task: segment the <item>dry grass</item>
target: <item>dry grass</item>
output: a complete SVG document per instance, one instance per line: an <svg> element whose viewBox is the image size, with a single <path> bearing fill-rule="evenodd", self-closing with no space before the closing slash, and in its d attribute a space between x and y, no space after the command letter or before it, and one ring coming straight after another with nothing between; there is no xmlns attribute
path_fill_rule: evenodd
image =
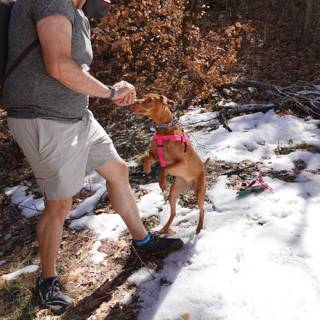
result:
<svg viewBox="0 0 320 320"><path fill-rule="evenodd" d="M1 279L0 286L0 315L1 319L8 319L12 320L25 319L33 319L34 313L34 304L35 304L33 296L33 275L29 274L25 274L15 281L6 282Z"/></svg>

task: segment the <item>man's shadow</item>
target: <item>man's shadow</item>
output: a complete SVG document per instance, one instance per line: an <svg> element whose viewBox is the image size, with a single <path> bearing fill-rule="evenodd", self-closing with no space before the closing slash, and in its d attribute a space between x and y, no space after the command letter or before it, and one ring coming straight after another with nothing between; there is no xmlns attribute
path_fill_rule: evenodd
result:
<svg viewBox="0 0 320 320"><path fill-rule="evenodd" d="M148 263L152 263L152 270L155 275L163 268L165 262L164 259L167 255L152 257L146 261L146 265L139 259L135 253L131 251L129 255L123 258L125 261L121 270L115 278L106 281L97 289L93 293L78 301L76 305L65 312L61 319L66 320L84 320L91 316L100 306L103 303L109 302L112 298L114 293L119 287L125 283L130 276L141 268L146 266ZM139 287L137 291L132 295L130 303L124 305L124 304L117 302L110 310L104 319L107 320L133 320L137 319L139 311L138 305L139 295ZM181 269L190 258L192 256L198 238L194 238L194 241L189 241L182 250L174 254L179 254L179 263L170 274L170 281L164 283L164 278L156 276L152 281L159 281L159 291L162 285L170 285L178 275Z"/></svg>
<svg viewBox="0 0 320 320"><path fill-rule="evenodd" d="M129 255L121 259L125 260L121 271L111 280L107 280L97 289L92 293L81 300L77 302L75 306L65 312L61 318L67 320L73 320L86 319L103 303L110 301L115 290L127 281L128 277L142 267L136 255L132 251Z"/></svg>

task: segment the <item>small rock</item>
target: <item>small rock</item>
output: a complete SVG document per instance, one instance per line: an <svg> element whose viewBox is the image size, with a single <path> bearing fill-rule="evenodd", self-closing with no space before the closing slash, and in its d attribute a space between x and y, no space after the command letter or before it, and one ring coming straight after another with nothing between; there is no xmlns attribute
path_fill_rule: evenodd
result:
<svg viewBox="0 0 320 320"><path fill-rule="evenodd" d="M300 171L306 169L307 165L302 159L300 159L293 161L294 164L296 169Z"/></svg>
<svg viewBox="0 0 320 320"><path fill-rule="evenodd" d="M5 242L6 241L10 239L11 239L12 235L9 233L10 234L6 234L4 237Z"/></svg>

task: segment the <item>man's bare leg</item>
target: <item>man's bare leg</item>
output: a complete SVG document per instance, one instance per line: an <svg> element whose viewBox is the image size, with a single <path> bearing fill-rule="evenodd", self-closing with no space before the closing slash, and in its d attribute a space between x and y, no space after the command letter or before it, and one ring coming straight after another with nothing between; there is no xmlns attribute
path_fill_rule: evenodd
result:
<svg viewBox="0 0 320 320"><path fill-rule="evenodd" d="M64 222L66 217L72 206L72 198L61 200L46 200L45 205L45 209L39 220L37 227L37 235L39 243L39 247L42 273L43 278L47 278L56 275L56 270L55 270L58 251L61 242Z"/></svg>
<svg viewBox="0 0 320 320"><path fill-rule="evenodd" d="M129 183L128 172L128 168L125 162L120 158L116 159L103 165L97 169L97 172L105 178L109 197L114 210L120 215L126 224L129 231L133 239L138 240L145 239L147 232L142 223L136 203L135 197Z"/></svg>

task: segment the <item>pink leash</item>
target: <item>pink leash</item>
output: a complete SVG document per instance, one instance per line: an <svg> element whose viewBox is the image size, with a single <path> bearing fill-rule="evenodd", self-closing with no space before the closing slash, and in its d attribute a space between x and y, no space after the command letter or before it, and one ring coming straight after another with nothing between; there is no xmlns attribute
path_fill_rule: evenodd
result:
<svg viewBox="0 0 320 320"><path fill-rule="evenodd" d="M186 153L186 148L189 143L190 143L189 139L185 133L181 136L177 135L169 135L163 136L156 134L153 135L152 140L155 140L157 144L157 151L161 167L165 167L169 165L165 159L164 158L164 149L163 151L165 141L177 141L185 144L185 151Z"/></svg>

